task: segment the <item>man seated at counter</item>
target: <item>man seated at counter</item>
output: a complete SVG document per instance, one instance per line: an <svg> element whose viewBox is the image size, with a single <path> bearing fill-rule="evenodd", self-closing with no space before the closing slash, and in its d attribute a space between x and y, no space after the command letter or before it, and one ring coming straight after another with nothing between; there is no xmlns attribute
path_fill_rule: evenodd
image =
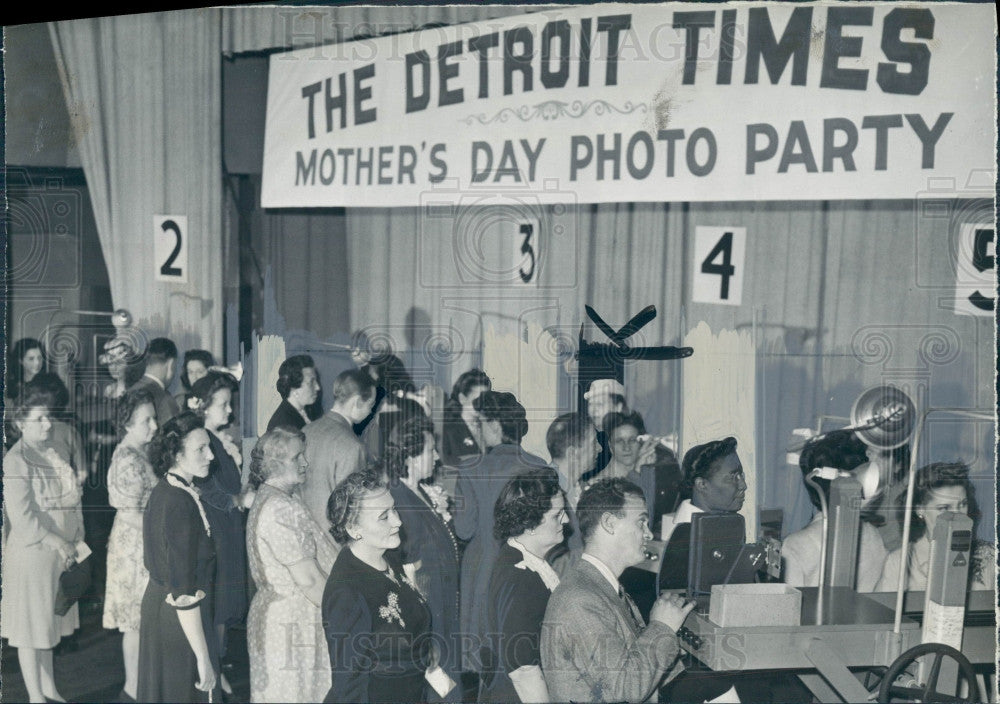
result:
<svg viewBox="0 0 1000 704"><path fill-rule="evenodd" d="M812 486L805 484L809 497L816 509L814 516L804 528L787 536L782 545L783 577L786 584L797 587L817 587L819 582L820 559L823 536L821 502L820 497ZM852 430L837 430L809 441L801 452L799 463L803 478L816 468L831 467L847 473L868 462L865 445ZM862 521L856 573L856 588L858 592L872 592L880 576L887 553L878 531L869 523ZM822 488L829 506L831 481L817 478L813 481Z"/></svg>

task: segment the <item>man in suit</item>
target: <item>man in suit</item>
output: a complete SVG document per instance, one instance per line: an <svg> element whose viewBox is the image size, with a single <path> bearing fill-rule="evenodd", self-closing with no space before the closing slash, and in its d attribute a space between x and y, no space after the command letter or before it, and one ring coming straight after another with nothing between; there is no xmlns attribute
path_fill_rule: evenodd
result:
<svg viewBox="0 0 1000 704"><path fill-rule="evenodd" d="M269 421L267 431L279 426L288 427L297 430L303 429L311 420L307 413L306 408L315 402L320 388L314 361L310 355L296 355L287 358L279 367L279 376L276 387L282 400Z"/></svg>
<svg viewBox="0 0 1000 704"><path fill-rule="evenodd" d="M680 596L664 594L653 605L647 626L617 579L624 569L645 560L644 544L653 537L649 530L647 504L640 488L627 480L618 478L598 481L583 492L576 507L585 549L579 561L561 581L548 602L541 633L541 662L551 701L601 701L645 702L652 699L665 676L672 677L681 669L676 665L679 649L676 633L693 607Z"/></svg>
<svg viewBox="0 0 1000 704"><path fill-rule="evenodd" d="M361 440L354 434L353 425L368 416L375 399L375 387L371 376L365 371L353 369L341 373L333 382L334 403L331 410L322 417L306 425L303 431L306 437L306 457L309 466L305 480L300 489L301 495L310 513L327 536L329 523L326 514L327 502L336 485L350 474L365 467L367 458ZM336 549L340 549L331 538L330 543Z"/></svg>
<svg viewBox="0 0 1000 704"><path fill-rule="evenodd" d="M153 397L157 423L160 428L169 420L180 413L176 400L166 390L174 376L178 354L177 346L170 339L161 337L151 340L146 351L145 374L128 391L145 390Z"/></svg>

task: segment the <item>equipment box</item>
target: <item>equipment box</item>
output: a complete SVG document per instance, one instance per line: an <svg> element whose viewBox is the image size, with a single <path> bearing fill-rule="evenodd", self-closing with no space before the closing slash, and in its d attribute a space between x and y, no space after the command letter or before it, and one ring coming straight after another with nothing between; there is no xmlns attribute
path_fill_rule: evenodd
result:
<svg viewBox="0 0 1000 704"><path fill-rule="evenodd" d="M801 616L802 593L797 589L780 583L762 583L760 584L733 584L712 586L709 608L709 620L720 626L728 627L749 626L800 626Z"/></svg>

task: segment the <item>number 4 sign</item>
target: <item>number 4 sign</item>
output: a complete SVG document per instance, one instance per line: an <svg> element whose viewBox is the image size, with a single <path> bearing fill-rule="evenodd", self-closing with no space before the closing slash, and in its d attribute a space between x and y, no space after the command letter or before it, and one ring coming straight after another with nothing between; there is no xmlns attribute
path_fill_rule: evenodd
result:
<svg viewBox="0 0 1000 704"><path fill-rule="evenodd" d="M746 227L720 227L698 226L695 239L692 302L729 305L740 305L741 301L745 254Z"/></svg>
<svg viewBox="0 0 1000 704"><path fill-rule="evenodd" d="M187 284L188 259L187 238L188 234L186 216L163 215L155 215L153 219L155 280L165 282Z"/></svg>

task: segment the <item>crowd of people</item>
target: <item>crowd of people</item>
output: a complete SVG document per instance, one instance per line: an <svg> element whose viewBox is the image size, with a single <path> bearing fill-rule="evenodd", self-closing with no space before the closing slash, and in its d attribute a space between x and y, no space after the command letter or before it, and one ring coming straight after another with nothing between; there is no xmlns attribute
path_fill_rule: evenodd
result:
<svg viewBox="0 0 1000 704"><path fill-rule="evenodd" d="M4 458L2 634L17 655L30 701L62 701L53 673L53 648L79 626L78 605L67 599L64 575L86 560L87 544L82 502L83 481L96 463L106 462L108 501L116 510L107 545L103 626L121 631L125 681L119 700L153 702L222 701L233 692L221 665L231 627L246 622L252 701L396 702L401 701L705 701L734 687L743 698L761 696L738 677L698 671L698 664L681 654L677 633L694 604L679 594L686 585L692 516L701 512L736 513L742 507L748 485L735 438L725 437L689 448L681 461L628 406L623 385L613 378L594 381L585 395L587 411L558 414L547 426L547 459L524 450L528 414L513 393L495 390L487 374L475 368L459 376L436 427L431 406L396 356L360 344L352 356L356 365L335 377L328 409L322 408L320 376L310 355L289 356L279 367L277 388L281 401L248 459L242 458L240 436L229 434L239 382L204 350L187 350L180 371L182 394L170 396L179 350L166 338L153 339L141 355L118 337L105 346L107 427L88 428L89 452L68 408L69 394L59 376L46 371L45 350L37 340L19 340L9 351L5 421L11 445ZM944 510L978 516L968 466L938 462L918 470L910 542L906 546L886 540L885 520L862 523L857 591L895 590L904 558L909 589L924 589L934 522ZM841 430L811 441L800 455L804 477L819 467L859 473L870 506L898 506L884 497L900 474L888 457L878 457L851 432ZM785 582L795 586L817 585L821 534L818 517L784 540ZM972 555L971 588L993 588L992 548L979 544ZM659 580L637 567L654 535L666 541Z"/></svg>

